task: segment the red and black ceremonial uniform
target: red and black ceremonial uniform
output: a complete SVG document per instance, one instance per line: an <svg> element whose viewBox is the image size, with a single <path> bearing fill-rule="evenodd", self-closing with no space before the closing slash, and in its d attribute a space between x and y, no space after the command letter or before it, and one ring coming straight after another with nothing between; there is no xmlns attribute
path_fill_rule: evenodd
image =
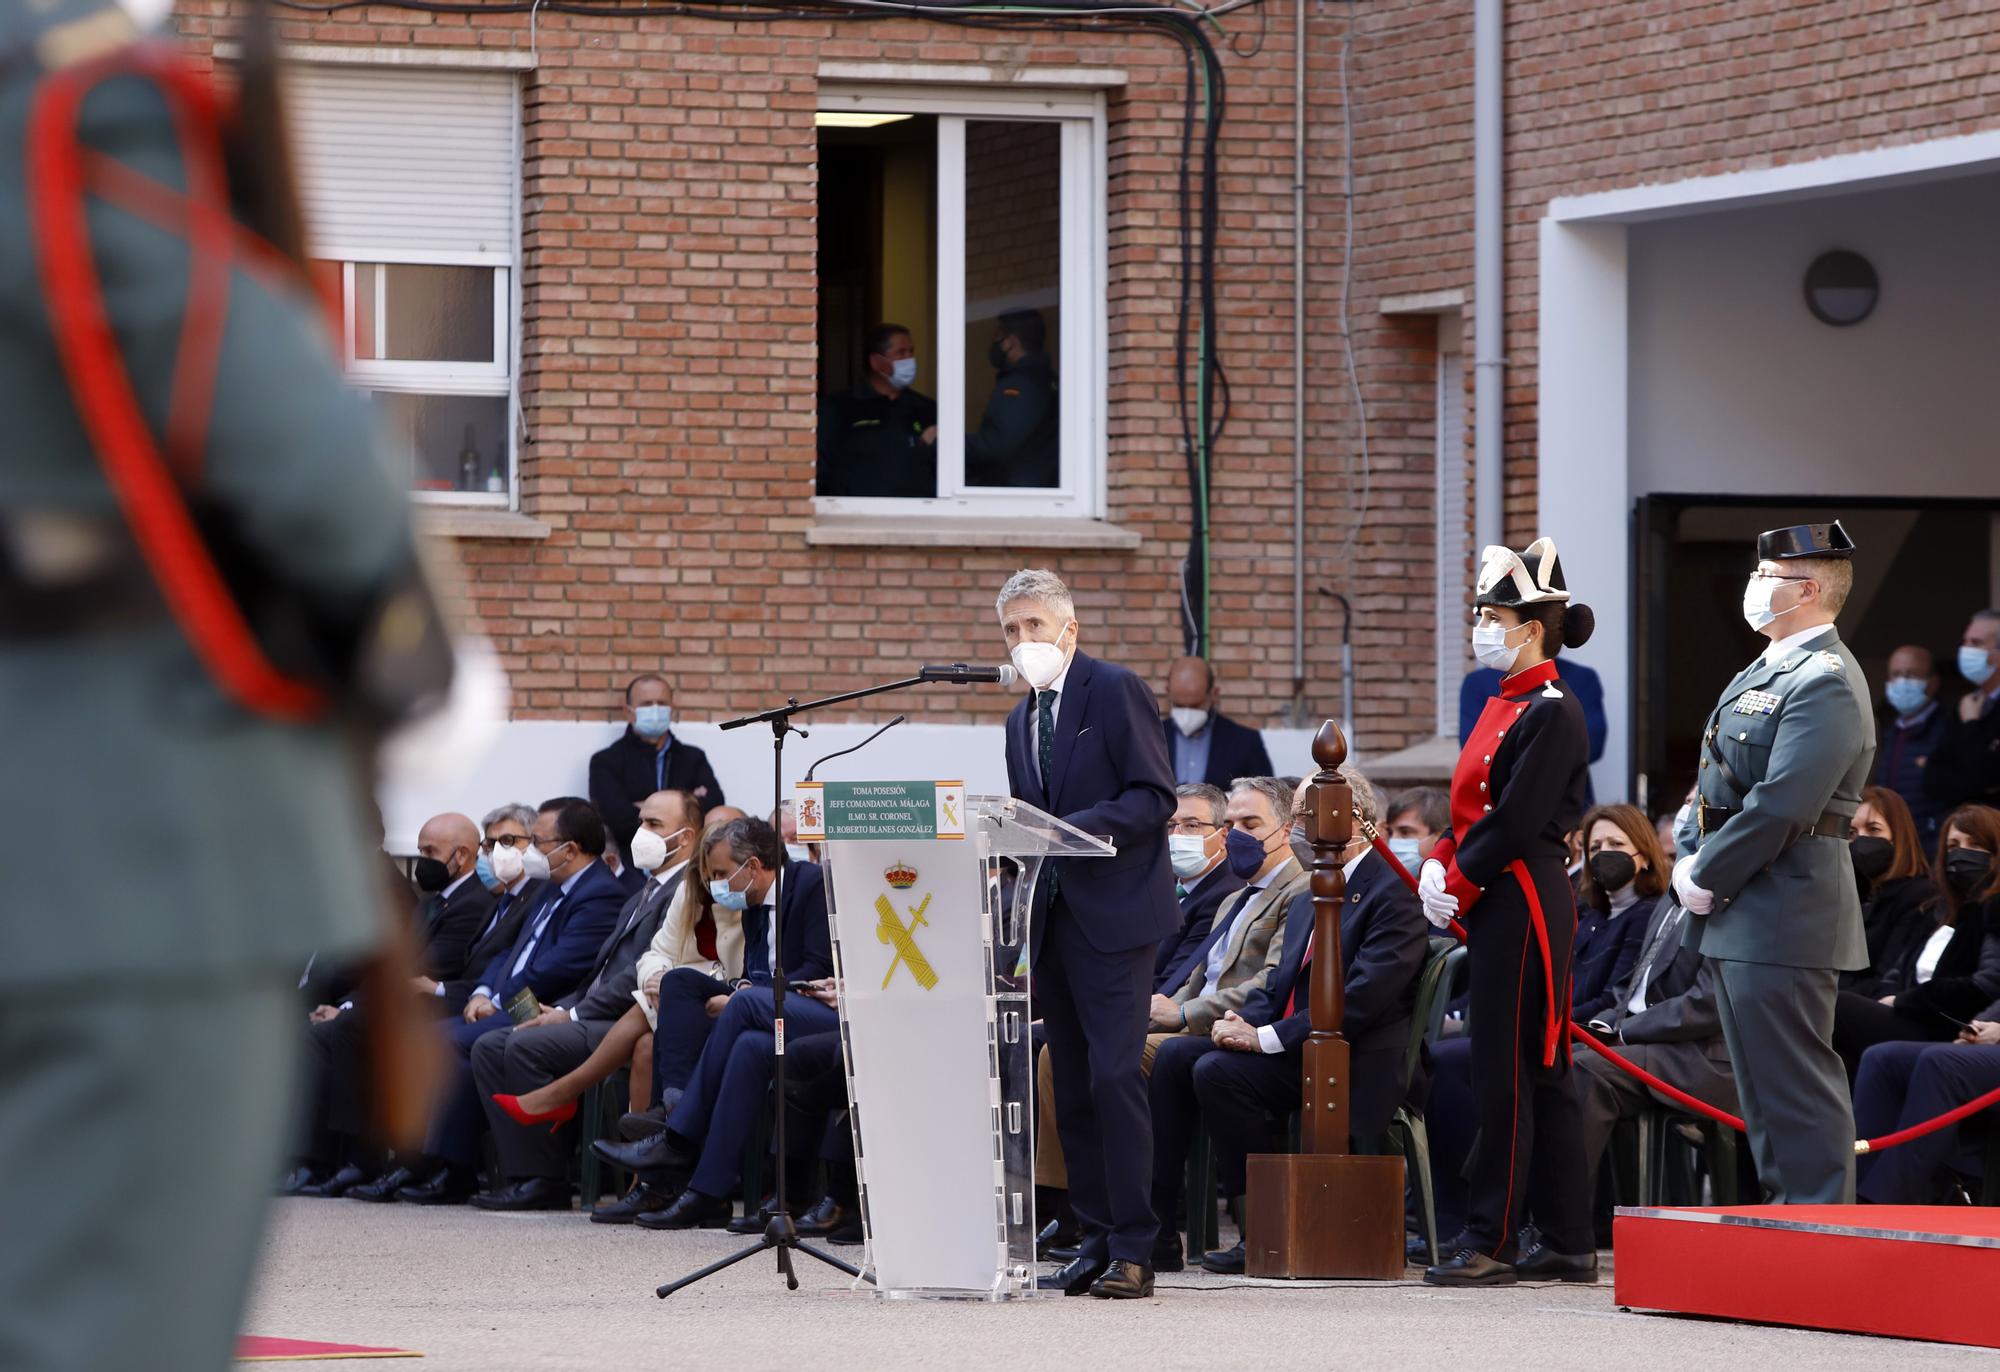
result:
<svg viewBox="0 0 2000 1372"><path fill-rule="evenodd" d="M1451 786L1452 825L1431 856L1445 866L1447 890L1458 897L1468 940L1470 1050L1479 1139L1472 1161L1465 1245L1503 1261L1511 1260L1517 1232L1531 1216L1555 1251L1574 1254L1593 1251L1579 1113L1568 1075L1569 969L1577 916L1566 868L1566 836L1585 814L1588 740L1583 710L1550 661L1508 676L1486 706L1457 763Z"/></svg>

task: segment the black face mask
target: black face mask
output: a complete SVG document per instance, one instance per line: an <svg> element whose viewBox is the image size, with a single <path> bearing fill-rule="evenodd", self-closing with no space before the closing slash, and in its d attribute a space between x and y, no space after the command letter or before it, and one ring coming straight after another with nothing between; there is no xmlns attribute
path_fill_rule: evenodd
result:
<svg viewBox="0 0 2000 1372"><path fill-rule="evenodd" d="M1608 894L1622 889L1636 879L1636 860L1631 855L1616 850L1606 849L1589 856L1588 865L1591 877L1598 887Z"/></svg>
<svg viewBox="0 0 2000 1372"><path fill-rule="evenodd" d="M428 857L418 857L414 866L414 878L419 889L427 893L441 892L450 882L449 869L443 861Z"/></svg>
<svg viewBox="0 0 2000 1372"><path fill-rule="evenodd" d="M1976 849L1959 848L1950 851L1945 858L1945 874L1947 882L1961 897L1968 895L1982 884L1990 873L1993 859L1991 855Z"/></svg>
<svg viewBox="0 0 2000 1372"><path fill-rule="evenodd" d="M1850 856L1857 879L1865 884L1878 880L1888 869L1894 858L1894 844L1889 840L1873 836L1860 836L1850 842Z"/></svg>
<svg viewBox="0 0 2000 1372"><path fill-rule="evenodd" d="M994 340L989 344L988 359L995 370L1004 370L1012 364L1002 341Z"/></svg>

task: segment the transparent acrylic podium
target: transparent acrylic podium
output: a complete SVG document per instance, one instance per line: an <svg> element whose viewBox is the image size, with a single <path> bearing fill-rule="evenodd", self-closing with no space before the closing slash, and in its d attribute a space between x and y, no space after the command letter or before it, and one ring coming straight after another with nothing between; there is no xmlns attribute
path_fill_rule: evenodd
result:
<svg viewBox="0 0 2000 1372"><path fill-rule="evenodd" d="M854 1146L867 1246L862 1279L884 1298L1002 1300L1036 1295L1032 1120L1035 1092L1026 950L1033 896L1046 857L1110 857L1114 847L1012 797L964 795L964 833L918 837L828 837L823 846Z"/></svg>

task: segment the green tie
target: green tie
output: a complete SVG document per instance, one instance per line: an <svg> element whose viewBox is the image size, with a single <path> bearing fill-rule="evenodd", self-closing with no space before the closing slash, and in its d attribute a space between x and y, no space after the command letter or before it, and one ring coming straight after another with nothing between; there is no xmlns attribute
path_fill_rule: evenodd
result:
<svg viewBox="0 0 2000 1372"><path fill-rule="evenodd" d="M1054 724L1053 710L1057 692L1048 688L1037 693L1038 718L1038 759L1045 796L1052 801L1051 768Z"/></svg>
<svg viewBox="0 0 2000 1372"><path fill-rule="evenodd" d="M1185 900L1188 894L1188 889L1186 885L1176 882L1176 900Z"/></svg>

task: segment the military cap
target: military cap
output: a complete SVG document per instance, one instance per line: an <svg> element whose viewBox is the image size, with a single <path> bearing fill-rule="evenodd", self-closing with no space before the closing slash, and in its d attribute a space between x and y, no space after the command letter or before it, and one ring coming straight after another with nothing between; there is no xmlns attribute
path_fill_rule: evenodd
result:
<svg viewBox="0 0 2000 1372"><path fill-rule="evenodd" d="M1759 535L1757 549L1758 560L1780 561L1800 558L1851 558L1856 546L1839 521L1829 523L1798 525L1766 531Z"/></svg>
<svg viewBox="0 0 2000 1372"><path fill-rule="evenodd" d="M1543 536L1521 553L1500 545L1490 545L1483 550L1480 570L1476 584L1475 606L1513 607L1544 602L1566 602L1570 599L1553 540Z"/></svg>

